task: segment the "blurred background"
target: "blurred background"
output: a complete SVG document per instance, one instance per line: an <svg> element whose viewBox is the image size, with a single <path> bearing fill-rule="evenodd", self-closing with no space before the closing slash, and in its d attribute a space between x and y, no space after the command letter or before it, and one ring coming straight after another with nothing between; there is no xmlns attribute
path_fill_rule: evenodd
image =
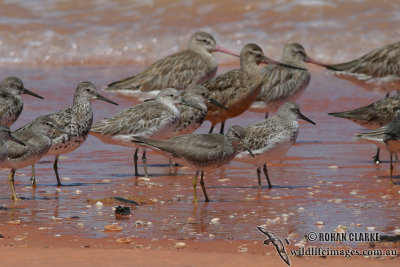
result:
<svg viewBox="0 0 400 267"><path fill-rule="evenodd" d="M247 42L254 42L260 45L268 56L279 59L282 46L289 42L300 42L311 56L329 62L339 62L364 53L383 44L398 41L400 30L400 2L387 0L380 1L368 0L279 0L259 1L221 0L151 1L139 0L135 1L121 0L116 1L100 0L0 0L0 65L8 67L21 65L26 66L72 65L114 65L135 64L146 65L162 57L185 47L189 37L196 29L211 32L219 43L237 51ZM235 60L230 57L220 56L219 62L224 63Z"/></svg>

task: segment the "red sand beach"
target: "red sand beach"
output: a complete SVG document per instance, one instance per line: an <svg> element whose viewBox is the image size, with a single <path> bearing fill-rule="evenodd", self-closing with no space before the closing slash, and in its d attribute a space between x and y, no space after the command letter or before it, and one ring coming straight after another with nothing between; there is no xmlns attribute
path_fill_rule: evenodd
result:
<svg viewBox="0 0 400 267"><path fill-rule="evenodd" d="M29 187L30 168L19 169L16 174L16 191L22 200L15 203L9 199L10 191L7 181L8 170L0 170L0 248L1 266L71 266L125 266L134 264L140 266L257 266L285 266L273 247L261 245L265 237L255 226L263 225L280 237L290 240L289 249L296 249L309 232L334 232L341 224L351 232L362 232L393 236L400 231L400 169L395 165L395 185L390 185L388 155L384 150L380 166L373 164L374 146L352 140L355 134L366 130L355 123L328 116L328 112L347 110L370 103L385 96L365 91L348 82L329 77L322 68L310 66L312 78L309 86L298 102L306 116L316 122L316 126L301 121L298 141L286 155L269 166L269 175L274 187L258 189L256 171L250 165L236 160L206 176L205 181L211 202L205 204L200 188L198 192L200 202L194 206L191 182L193 172L181 166L170 173L167 159L148 150L149 178L133 176L133 149L103 144L91 135L77 151L60 157L59 170L63 186L58 189L52 167L53 158L45 157L36 166L37 188ZM220 43L236 51L247 41L259 43L270 58L279 59L281 48L287 42L295 41L302 43L311 57L330 63L353 58L381 45L396 41L400 31L391 25L398 21L396 3L365 1L360 4L331 1L284 1L280 3L259 1L249 4L206 1L174 4L159 0L152 4L124 1L125 7L103 1L67 2L55 1L53 5L24 5L0 1L1 15L6 18L0 21L0 67L1 78L11 75L20 77L26 87L45 97L45 101L23 95L25 105L20 119L10 128L14 130L37 117L71 105L74 88L82 80L92 81L99 88L113 81L137 73L156 59L183 48L190 33L199 29L212 32ZM292 266L360 266L399 265L399 257L290 256ZM94 103L94 122L107 117L138 101L102 91L104 95L120 104L116 106L101 102ZM123 203L107 203L106 199L116 196L141 200L139 207L132 207L132 215L127 218L116 218L112 208ZM307 242L303 245L310 246L363 250L369 248L369 242ZM227 122L226 128L235 124L243 126L264 119L264 114L247 112ZM215 55L220 63L218 75L239 66L237 59L224 55ZM376 248L400 250L399 243L375 243ZM121 232L106 232L104 226L114 224L121 226ZM210 122L205 122L196 133L208 132Z"/></svg>

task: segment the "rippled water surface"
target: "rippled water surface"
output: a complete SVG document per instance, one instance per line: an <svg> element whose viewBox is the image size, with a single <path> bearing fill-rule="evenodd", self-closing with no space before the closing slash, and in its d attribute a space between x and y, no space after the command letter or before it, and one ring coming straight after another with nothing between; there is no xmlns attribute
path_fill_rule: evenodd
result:
<svg viewBox="0 0 400 267"><path fill-rule="evenodd" d="M317 126L301 122L298 142L284 158L268 167L274 189L257 189L256 171L247 164L237 161L206 176L206 185L212 202L192 205L191 171L183 167L170 174L166 159L152 152L148 152L149 179L133 177L133 149L103 144L91 135L82 147L60 159L59 170L64 186L58 190L52 168L52 158L46 156L37 166L38 188L29 188L30 167L17 170L16 189L23 200L15 204L9 199L10 191L7 184L8 170L1 170L0 191L0 205L9 209L0 211L0 226L8 220L18 218L27 224L53 227L57 233L78 234L94 237L106 235L102 230L104 225L118 222L125 227L120 235L134 235L149 238L197 238L208 241L210 232L218 239L232 238L253 240L261 238L254 226L265 224L280 235L295 234L298 240L309 231L319 231L316 222L323 221L323 231L331 231L341 224L354 231L365 231L368 226L386 234L393 234L394 229L399 228L400 188L389 184L388 170L390 165L385 161L377 168L371 160L375 147L351 140L353 136L364 129L354 123L327 116L327 112L339 111L367 104L384 96L364 91L347 82L328 77L322 69L312 68L312 81L299 101L304 113L316 122ZM283 44L294 41L303 44L310 56L326 62L336 62L358 56L378 46L399 40L400 3L396 1L296 1L255 1L251 3L240 1L96 1L0 1L0 78L15 74L22 79L26 87L44 96L44 101L24 95L25 107L20 119L12 126L13 130L41 115L66 107L71 104L74 90L79 81L90 80L99 88L110 82L138 72L155 60L185 47L190 34L197 30L211 31L220 44L237 51L247 42L257 42L271 58L279 59ZM116 196L125 197L133 195L155 200L156 204L140 205L129 220L116 220L112 210L114 204L98 209L92 204L88 205L87 200ZM121 105L115 106L102 102L94 103L95 121L111 115L137 102L116 95L101 92ZM238 124L243 126L263 119L263 114L246 112L239 117L228 121L228 126ZM221 65L219 74L239 65L236 59L223 55L216 55ZM207 121L197 132L204 133L210 128ZM213 218L220 218L219 224L210 223ZM399 184L399 170L395 170L396 180ZM52 216L62 219L55 222Z"/></svg>

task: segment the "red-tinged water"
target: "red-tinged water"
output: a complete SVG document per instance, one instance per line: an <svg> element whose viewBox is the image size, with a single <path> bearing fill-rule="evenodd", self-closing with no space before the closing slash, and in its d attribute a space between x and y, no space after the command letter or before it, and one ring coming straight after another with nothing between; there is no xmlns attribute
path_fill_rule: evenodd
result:
<svg viewBox="0 0 400 267"><path fill-rule="evenodd" d="M389 184L388 161L376 167L371 159L375 152L375 146L351 140L355 134L366 130L352 122L328 116L328 112L341 111L365 105L384 96L364 91L349 83L326 75L325 71L311 65L312 81L298 102L304 114L316 122L316 126L301 121L298 143L282 158L268 167L274 188L257 189L256 170L238 160L205 176L205 182L211 202L205 203L199 186L198 191L200 202L194 206L191 182L193 172L185 168L177 168L177 173L169 174L168 160L148 150L149 179L133 177L133 149L103 144L91 135L81 148L59 159L59 170L64 186L58 191L50 157L45 157L36 167L37 189L29 187L30 168L18 169L16 177L16 189L22 201L15 203L9 199L10 191L7 182L8 170L2 170L0 184L0 205L9 210L0 210L0 228L9 220L19 219L25 224L39 227L51 227L50 233L98 237L109 235L103 231L103 226L118 222L124 227L119 236L136 236L152 239L173 238L209 240L212 233L214 239L263 240L255 226L266 224L269 230L282 237L292 234L291 241L297 242L310 231L333 232L338 225L345 225L350 231L363 232L373 228L376 232L392 235L394 230L400 228L400 186ZM253 2L208 1L152 1L124 1L116 3L107 1L6 1L0 1L0 78L15 74L22 79L26 87L45 97L45 101L24 95L25 106L20 118L11 128L17 128L37 117L71 105L74 88L81 80L91 80L99 89L110 82L137 73L154 60L183 48L190 34L196 30L210 31L220 44L237 51L247 42L257 42L271 58L279 59L281 48L287 42L296 41L303 44L310 56L325 62L337 62L353 58L384 44L397 41L399 36L400 4L394 1L359 1L352 3L345 1L259 1ZM116 220L110 204L98 209L92 203L89 207L86 200L117 196L124 197L137 195L158 201L153 205L144 205L134 210L131 219ZM135 104L134 100L99 91L120 104L116 106L103 102L94 103L95 122ZM264 115L247 112L239 117L228 121L227 126L238 124L243 126L263 119ZM237 59L224 55L216 55L221 64L219 74L238 67ZM197 132L206 133L210 126L207 121ZM400 170L395 169L395 182L400 183ZM387 152L382 152L382 158L388 160ZM211 223L213 218L219 218L219 223ZM322 229L315 224L323 221ZM144 221L146 225L141 225L136 221Z"/></svg>

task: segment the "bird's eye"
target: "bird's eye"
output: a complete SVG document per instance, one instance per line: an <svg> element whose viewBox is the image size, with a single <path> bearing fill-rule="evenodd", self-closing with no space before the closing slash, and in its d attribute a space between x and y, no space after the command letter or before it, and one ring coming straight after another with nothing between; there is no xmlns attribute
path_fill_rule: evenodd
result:
<svg viewBox="0 0 400 267"><path fill-rule="evenodd" d="M88 88L88 89L85 90L88 92L92 91Z"/></svg>
<svg viewBox="0 0 400 267"><path fill-rule="evenodd" d="M171 94L170 93L170 97L173 97L175 95Z"/></svg>

